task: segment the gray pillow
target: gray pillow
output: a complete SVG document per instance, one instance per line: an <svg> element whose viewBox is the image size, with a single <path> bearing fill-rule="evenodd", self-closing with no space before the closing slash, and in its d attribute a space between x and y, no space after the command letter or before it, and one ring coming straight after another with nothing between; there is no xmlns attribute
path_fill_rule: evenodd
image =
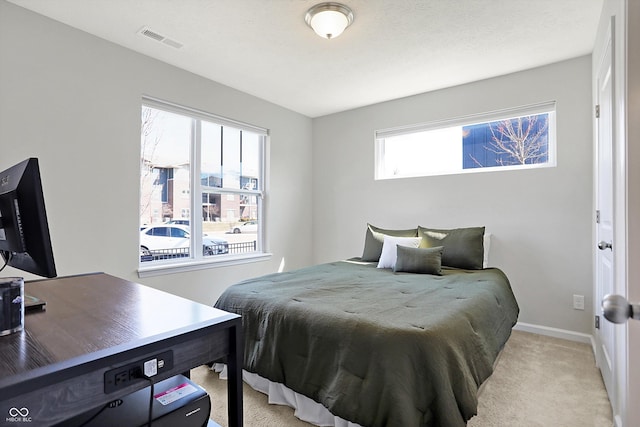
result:
<svg viewBox="0 0 640 427"><path fill-rule="evenodd" d="M483 238L486 227L477 227L450 229L432 229L418 226L418 234L422 239L420 247L425 248L443 246L444 250L442 256L442 265L450 267L466 269L482 269L484 256Z"/></svg>
<svg viewBox="0 0 640 427"><path fill-rule="evenodd" d="M362 257L362 261L378 262L382 251L384 236L385 235L400 237L418 237L417 228L404 230L392 230L379 228L367 223L367 229L365 237L365 243Z"/></svg>
<svg viewBox="0 0 640 427"><path fill-rule="evenodd" d="M442 246L430 248L415 248L397 245L397 259L393 272L405 272L423 274L441 275L441 259L444 248Z"/></svg>

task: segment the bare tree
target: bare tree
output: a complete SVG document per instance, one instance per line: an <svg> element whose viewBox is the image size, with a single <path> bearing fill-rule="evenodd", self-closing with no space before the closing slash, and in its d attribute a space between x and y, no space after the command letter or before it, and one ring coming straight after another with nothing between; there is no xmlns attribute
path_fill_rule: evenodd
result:
<svg viewBox="0 0 640 427"><path fill-rule="evenodd" d="M153 194L157 190L151 181L153 178L153 166L155 153L161 138L161 133L154 125L160 111L147 107L142 107L141 122L141 146L140 167L141 179L140 183L141 187L140 210L140 217L141 223L151 222L152 217L147 221L143 221L143 216L149 209ZM145 192L148 188L150 190L146 195Z"/></svg>
<svg viewBox="0 0 640 427"><path fill-rule="evenodd" d="M499 121L495 129L490 125L492 137L490 144L486 149L500 155L507 155L498 157L496 161L502 166L518 164L531 164L540 163L548 153L547 142L548 116L545 116L544 124L536 125L540 116L534 115Z"/></svg>

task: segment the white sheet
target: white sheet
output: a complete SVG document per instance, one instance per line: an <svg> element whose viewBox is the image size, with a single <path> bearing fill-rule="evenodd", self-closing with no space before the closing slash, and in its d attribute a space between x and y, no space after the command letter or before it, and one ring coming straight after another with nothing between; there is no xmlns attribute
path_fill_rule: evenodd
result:
<svg viewBox="0 0 640 427"><path fill-rule="evenodd" d="M343 419L330 413L327 408L311 399L290 389L282 384L273 382L253 373L243 370L243 380L254 389L268 396L268 400L269 404L285 405L294 408L294 415L301 420L318 426L327 427L363 427L358 424ZM211 369L219 373L219 378L227 380L226 364L215 363Z"/></svg>

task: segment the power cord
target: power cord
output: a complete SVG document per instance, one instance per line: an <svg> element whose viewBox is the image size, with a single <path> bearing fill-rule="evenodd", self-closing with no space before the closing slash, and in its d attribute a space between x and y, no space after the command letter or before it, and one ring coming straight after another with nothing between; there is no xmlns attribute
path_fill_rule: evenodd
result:
<svg viewBox="0 0 640 427"><path fill-rule="evenodd" d="M92 416L81 425L85 426L95 419L108 408L114 408L119 406L123 403L122 399L117 399L115 400L110 402L106 404L98 411Z"/></svg>
<svg viewBox="0 0 640 427"><path fill-rule="evenodd" d="M152 426L153 414L154 388L155 381L152 378L148 377L143 377L148 380L150 384L150 397L149 401L148 418L147 426L150 427Z"/></svg>
<svg viewBox="0 0 640 427"><path fill-rule="evenodd" d="M5 260L4 265L1 266L3 267L0 267L0 272L7 266L12 257L12 252L8 251L0 251L1 257Z"/></svg>
<svg viewBox="0 0 640 427"><path fill-rule="evenodd" d="M153 413L154 389L155 382L153 378L157 375L158 371L158 360L155 358L145 362L143 365L143 373L142 378L147 379L150 384L150 393L149 406L148 421L147 423L148 427L152 427Z"/></svg>

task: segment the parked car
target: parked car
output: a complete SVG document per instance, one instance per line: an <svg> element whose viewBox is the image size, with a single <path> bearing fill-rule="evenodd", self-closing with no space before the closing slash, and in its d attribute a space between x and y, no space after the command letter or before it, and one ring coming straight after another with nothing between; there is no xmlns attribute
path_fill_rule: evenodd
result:
<svg viewBox="0 0 640 427"><path fill-rule="evenodd" d="M248 221L243 223L239 224L234 227L233 226L232 232L235 234L246 232L257 232L257 230L258 226L257 221Z"/></svg>
<svg viewBox="0 0 640 427"><path fill-rule="evenodd" d="M188 219L173 219L168 221L167 220L166 224L171 224L184 225L189 226L190 224L190 220Z"/></svg>
<svg viewBox="0 0 640 427"><path fill-rule="evenodd" d="M185 225L171 224L162 224L164 225L151 226L146 228L140 232L140 239L141 255L144 250L148 251L156 257L159 256L174 257L189 256L190 234L189 227ZM205 235L203 238L203 255L212 255L225 254L229 252L229 246L226 240L210 237Z"/></svg>

